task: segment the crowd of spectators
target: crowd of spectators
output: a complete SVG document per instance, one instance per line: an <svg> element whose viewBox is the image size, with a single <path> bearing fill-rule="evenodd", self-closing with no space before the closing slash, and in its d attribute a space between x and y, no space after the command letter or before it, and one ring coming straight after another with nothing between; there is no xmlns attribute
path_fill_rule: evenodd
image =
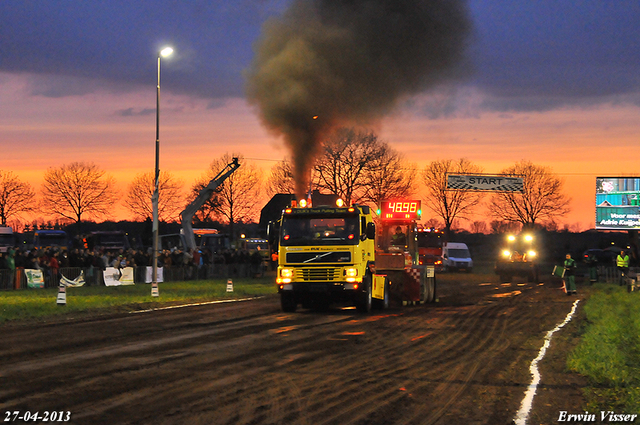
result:
<svg viewBox="0 0 640 425"><path fill-rule="evenodd" d="M0 255L0 271L5 280L12 283L17 269L33 269L42 270L45 281L56 285L61 277L61 271L72 269L76 270L75 275L79 274L78 269L84 271L85 281L90 285L99 283L98 275L108 267L120 268L133 267L135 271L135 283L145 282L147 267L152 265L152 250L131 249L108 252L96 246L93 250L76 248L69 250L63 250L58 248L37 250L39 249L24 250L18 247L9 249ZM261 275L265 272L264 258L258 252L250 253L245 250L236 250L228 249L219 253L213 253L209 249L184 251L175 248L159 252L157 265L163 268L164 280L183 280L204 279L212 277L249 277ZM172 272L178 272L173 277ZM65 276L71 278L76 276Z"/></svg>

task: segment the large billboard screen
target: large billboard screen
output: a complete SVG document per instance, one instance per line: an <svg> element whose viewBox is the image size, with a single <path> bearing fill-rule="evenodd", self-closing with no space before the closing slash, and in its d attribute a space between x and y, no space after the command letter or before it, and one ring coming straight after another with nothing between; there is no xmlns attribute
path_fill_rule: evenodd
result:
<svg viewBox="0 0 640 425"><path fill-rule="evenodd" d="M640 229L640 177L596 177L596 229L603 230L621 230Z"/></svg>

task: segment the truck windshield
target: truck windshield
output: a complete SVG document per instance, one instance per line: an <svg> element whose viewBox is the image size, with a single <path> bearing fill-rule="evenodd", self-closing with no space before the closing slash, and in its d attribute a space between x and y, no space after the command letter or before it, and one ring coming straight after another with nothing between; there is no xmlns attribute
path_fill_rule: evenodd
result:
<svg viewBox="0 0 640 425"><path fill-rule="evenodd" d="M267 242L247 242L246 245L246 249L249 251L259 251L264 250L262 251L267 251L269 250L269 246Z"/></svg>
<svg viewBox="0 0 640 425"><path fill-rule="evenodd" d="M40 233L38 236L38 241L40 246L57 246L66 247L68 240L66 234L57 234L59 233L54 234Z"/></svg>
<svg viewBox="0 0 640 425"><path fill-rule="evenodd" d="M280 244L284 246L333 245L356 245L359 241L359 225L358 216L337 217L333 217L306 215L297 215L284 217L281 229L281 239Z"/></svg>
<svg viewBox="0 0 640 425"><path fill-rule="evenodd" d="M102 234L97 237L99 246L100 245L105 244L113 244L124 245L124 240L125 236L124 235L116 234Z"/></svg>
<svg viewBox="0 0 640 425"><path fill-rule="evenodd" d="M442 233L438 232L418 232L417 234L418 246L422 248L442 248L442 238L441 240Z"/></svg>
<svg viewBox="0 0 640 425"><path fill-rule="evenodd" d="M449 249L448 251L450 259L451 258L470 258L470 254L468 250L466 249Z"/></svg>

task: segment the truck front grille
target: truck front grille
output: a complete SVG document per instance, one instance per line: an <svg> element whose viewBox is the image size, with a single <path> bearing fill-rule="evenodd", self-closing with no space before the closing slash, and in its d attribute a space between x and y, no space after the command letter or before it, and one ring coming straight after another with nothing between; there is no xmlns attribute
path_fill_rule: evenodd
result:
<svg viewBox="0 0 640 425"><path fill-rule="evenodd" d="M296 280L309 281L311 282L316 281L331 281L336 280L337 276L337 270L332 268L306 268L302 269L296 269Z"/></svg>

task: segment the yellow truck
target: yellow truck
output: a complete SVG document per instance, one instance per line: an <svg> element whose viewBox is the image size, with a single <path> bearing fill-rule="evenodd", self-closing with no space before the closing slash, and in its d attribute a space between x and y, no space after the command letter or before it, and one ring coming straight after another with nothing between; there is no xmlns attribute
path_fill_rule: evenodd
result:
<svg viewBox="0 0 640 425"><path fill-rule="evenodd" d="M278 227L278 264L276 281L281 299L282 311L295 312L299 303L304 308L324 309L333 303L344 303L356 306L357 310L365 313L370 312L372 308L383 309L388 307L392 299L403 303L432 301L435 297L435 278L432 265L430 269L433 279L427 280L427 267L418 264L417 241L415 219L419 214L415 210L410 217L403 213L401 219L386 220L379 214L381 224L377 228L370 207L361 205L343 206L309 206L303 200L299 206L293 206L284 210ZM391 230L399 226L406 230L404 241L399 241L391 235Z"/></svg>

